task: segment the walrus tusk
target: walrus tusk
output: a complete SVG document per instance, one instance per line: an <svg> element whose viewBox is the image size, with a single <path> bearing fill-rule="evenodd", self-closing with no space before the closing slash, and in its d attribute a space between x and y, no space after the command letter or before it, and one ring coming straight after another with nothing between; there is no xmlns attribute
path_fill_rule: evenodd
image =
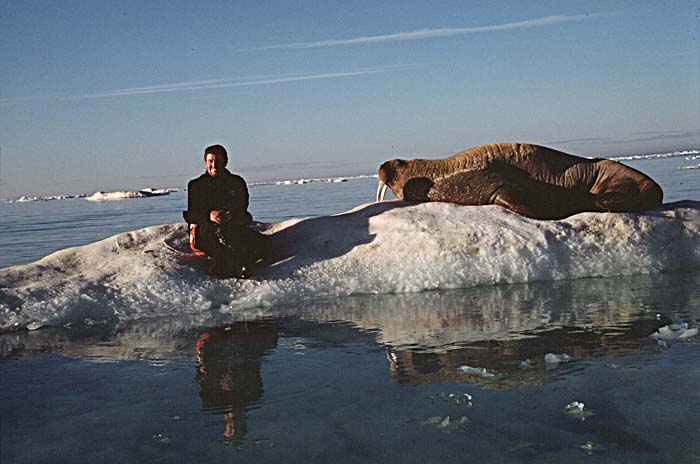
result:
<svg viewBox="0 0 700 464"><path fill-rule="evenodd" d="M380 202L384 201L384 198L387 190L387 186L384 182L380 180L378 184L378 187L376 195L376 202Z"/></svg>

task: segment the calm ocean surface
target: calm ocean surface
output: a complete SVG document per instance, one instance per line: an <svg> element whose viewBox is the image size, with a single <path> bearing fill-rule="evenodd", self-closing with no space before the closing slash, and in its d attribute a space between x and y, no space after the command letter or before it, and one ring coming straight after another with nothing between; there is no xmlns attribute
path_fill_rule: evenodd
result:
<svg viewBox="0 0 700 464"><path fill-rule="evenodd" d="M659 340L650 336L663 326L695 328L700 317L700 272L493 286L460 290L350 297L285 309L284 316L203 326L196 320L164 317L76 329L54 328L0 334L0 463L101 462L105 463L186 462L563 462L700 463L700 343L698 338ZM160 197L98 202L75 199L0 204L4 224L0 242L0 268L29 263L63 248L87 244L119 233L153 225L180 222L187 194L183 191ZM276 222L290 218L335 214L374 200L377 179L354 179L347 182L252 186L250 209L257 221ZM679 157L624 162L653 176L665 189L665 202L700 198L700 170L680 170L699 161Z"/></svg>

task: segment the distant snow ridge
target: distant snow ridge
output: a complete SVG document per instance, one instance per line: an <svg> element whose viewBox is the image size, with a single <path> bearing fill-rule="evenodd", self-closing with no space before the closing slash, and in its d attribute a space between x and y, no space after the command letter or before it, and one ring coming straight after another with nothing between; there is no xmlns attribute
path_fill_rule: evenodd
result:
<svg viewBox="0 0 700 464"><path fill-rule="evenodd" d="M278 307L303 307L309 302L335 299L357 294L377 294L460 288L484 285L700 269L700 202L678 202L646 213L582 213L560 221L537 221L520 216L497 206L462 206L445 203L410 203L391 201L360 206L349 212L332 216L290 220L261 227L271 236L274 250L273 264L256 272L254 280L212 279L205 274L206 263L188 255L185 224L161 225L118 235L92 244L60 251L34 263L0 270L0 329L34 328L48 325L85 324L131 320L138 318L192 314L204 315L221 313L244 317L270 315Z"/></svg>
<svg viewBox="0 0 700 464"><path fill-rule="evenodd" d="M676 151L668 153L656 154L633 155L617 156L608 158L608 159L617 161L624 160L637 160L652 159L667 158L674 157L685 156L689 159L696 159L691 155L696 155L700 154L700 150L684 150L682 151Z"/></svg>
<svg viewBox="0 0 700 464"><path fill-rule="evenodd" d="M146 188L136 191L115 191L111 192L99 191L91 195L60 195L39 197L35 196L31 197L23 196L13 199L0 199L0 202L17 203L66 199L75 198L85 198L91 201L101 201L118 200L165 195L173 192L177 192L181 189L175 188L168 188L162 189ZM273 185L300 185L312 183L343 183L351 180L377 178L376 174L320 178L306 178L291 180L283 180L256 182L247 184L249 187Z"/></svg>
<svg viewBox="0 0 700 464"><path fill-rule="evenodd" d="M7 202L12 203L20 203L40 201L47 201L68 199L77 198L82 198L86 195L53 195L51 196L45 196L41 197L35 196L32 197L22 196L12 200L7 200Z"/></svg>
<svg viewBox="0 0 700 464"><path fill-rule="evenodd" d="M147 188L136 191L125 191L107 192L99 191L85 198L86 200L93 201L106 201L127 199L134 198L140 198L167 195L176 190L170 189L159 189Z"/></svg>
<svg viewBox="0 0 700 464"><path fill-rule="evenodd" d="M342 177L312 178L293 179L270 181L256 182L247 184L250 186L279 185L301 185L311 183L340 183L358 179L377 178L376 174L372 175L361 175Z"/></svg>

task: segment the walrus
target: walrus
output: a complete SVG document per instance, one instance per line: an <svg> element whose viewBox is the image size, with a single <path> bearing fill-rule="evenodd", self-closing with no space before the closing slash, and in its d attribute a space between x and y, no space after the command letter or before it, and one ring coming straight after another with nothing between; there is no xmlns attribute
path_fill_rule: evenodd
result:
<svg viewBox="0 0 700 464"><path fill-rule="evenodd" d="M388 161L379 166L377 200L382 202L388 187L398 200L450 202L465 205L500 205L518 214L537 219L560 219L582 212L637 212L660 207L663 200L663 190L653 179L638 171L613 160L583 158L542 146L520 143L500 143L475 147L447 158L434 160L418 159Z"/></svg>

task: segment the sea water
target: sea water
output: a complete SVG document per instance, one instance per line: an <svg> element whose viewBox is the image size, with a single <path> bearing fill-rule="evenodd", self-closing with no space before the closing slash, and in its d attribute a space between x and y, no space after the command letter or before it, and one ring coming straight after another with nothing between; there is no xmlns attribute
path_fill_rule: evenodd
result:
<svg viewBox="0 0 700 464"><path fill-rule="evenodd" d="M700 274L694 269L664 261L662 272L652 272L639 263L641 274L556 281L536 279L519 283L444 289L452 281L405 258L405 270L383 269L383 275L400 275L431 291L395 291L395 282L372 272L359 256L346 267L330 265L375 243L358 241L339 255L308 254L315 260L309 267L299 256L304 244L286 261L307 274L305 278L283 269L255 288L208 282L196 265L151 273L145 268L125 268L130 289L154 275L157 279L205 289L191 305L206 305L206 310L181 311L177 304L190 296L170 286L155 300L146 288L116 297L123 275L76 273L85 282L70 305L119 313L119 317L99 319L70 309L61 313L67 319L37 319L31 329L0 334L1 422L1 462L171 462L216 460L258 462L564 462L696 462L700 460L699 349L696 327L700 314ZM166 196L99 202L76 199L0 204L6 222L1 244L3 267L33 262L54 251L87 244L142 227L180 222L187 192L179 191ZM327 217L373 200L376 179L351 179L346 182L251 186L251 210L257 220L271 224L300 217L319 217L318 222L297 223L304 237L329 227ZM482 218L500 221L527 242L541 238L525 265L540 272L562 261L537 266L546 255L561 253L560 244L587 236L583 228L557 242L557 233L583 225L595 228L594 218L575 219L548 231L487 209ZM678 169L695 163L682 157L624 161L656 178L665 189L665 201L700 200L700 170ZM26 300L37 298L33 316L54 315L41 309L66 297L71 268L54 270L36 267L36 288L26 290ZM648 241L641 228L660 235L662 217L646 221L622 220L617 232ZM433 209L414 213L422 218L414 227L447 226ZM651 269L673 244L645 247ZM407 226L406 218L385 219L400 210L388 210L369 220ZM339 295L330 289L368 287L374 281L372 294ZM235 291L260 296L262 305L237 303ZM444 256L438 262L449 263L448 255L416 249L419 256ZM501 273L508 255L490 255ZM321 289L330 297L317 299L312 288ZM82 264L61 257L49 262ZM153 280L150 293L163 289ZM416 241L428 247L430 236ZM520 245L517 260L529 247ZM407 229L414 239L421 231Z"/></svg>

